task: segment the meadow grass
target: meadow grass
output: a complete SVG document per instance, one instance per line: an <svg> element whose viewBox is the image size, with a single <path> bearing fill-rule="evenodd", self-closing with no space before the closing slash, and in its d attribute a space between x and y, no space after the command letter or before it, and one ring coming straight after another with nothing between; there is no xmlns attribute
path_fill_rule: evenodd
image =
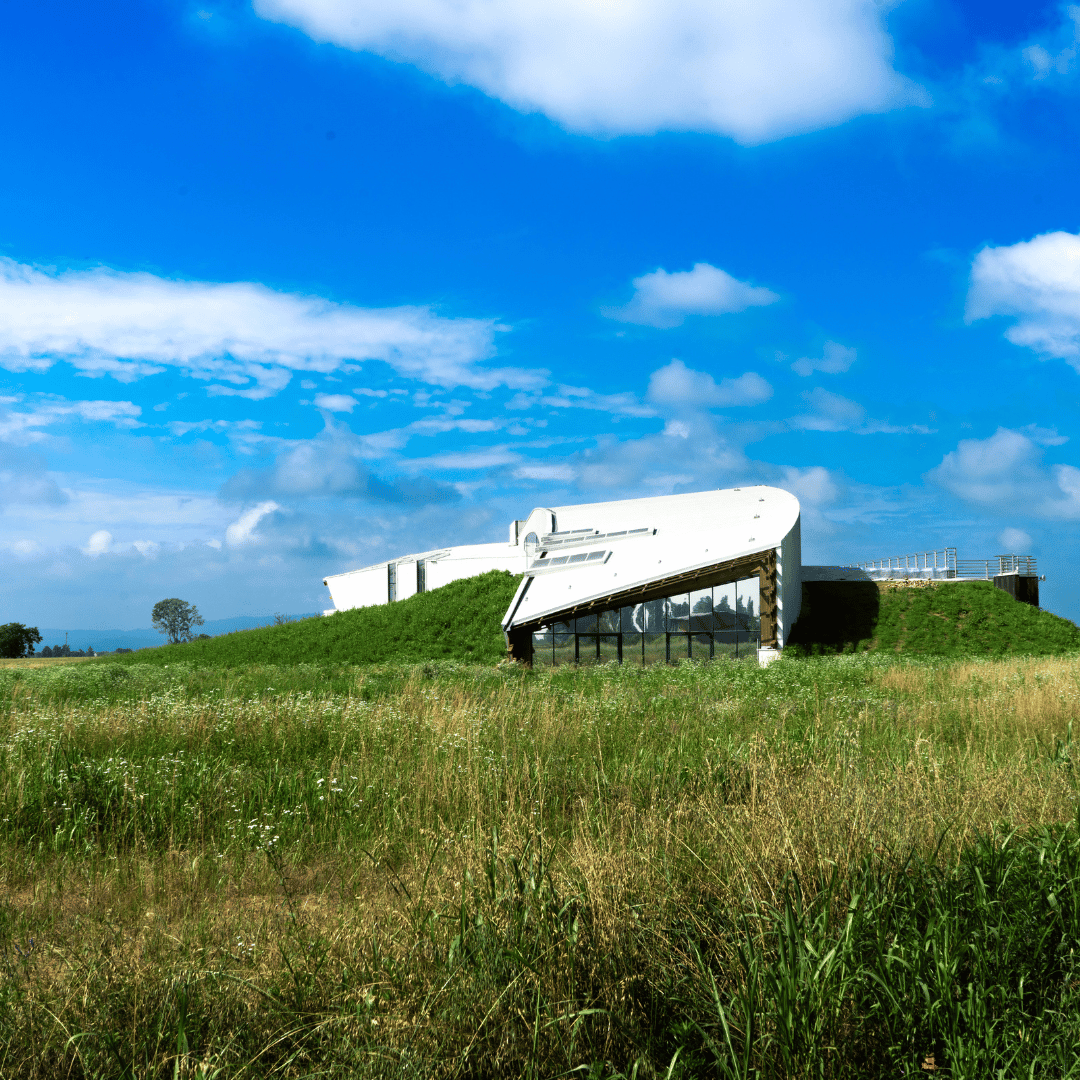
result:
<svg viewBox="0 0 1080 1080"><path fill-rule="evenodd" d="M645 669L611 666L531 671L512 665L216 667L126 665L108 661L0 669L0 1076L472 1076L1065 1076L1080 1073L1080 850L1072 725L1080 707L1080 659L902 660L853 655L757 665L727 661Z"/></svg>
<svg viewBox="0 0 1080 1080"><path fill-rule="evenodd" d="M507 654L500 622L522 579L504 571L491 571L392 603L339 611L329 616L303 619L188 642L139 650L116 659L128 665L151 664L161 666L184 663L205 667L244 667L250 665L332 664L336 663L367 664L455 660L476 663L495 663Z"/></svg>
<svg viewBox="0 0 1080 1080"><path fill-rule="evenodd" d="M1080 629L1072 621L1016 600L987 581L891 581L871 582L809 582L804 584L802 611L787 644L795 655L818 655L869 651L957 657L975 655L1057 655L1080 649Z"/></svg>

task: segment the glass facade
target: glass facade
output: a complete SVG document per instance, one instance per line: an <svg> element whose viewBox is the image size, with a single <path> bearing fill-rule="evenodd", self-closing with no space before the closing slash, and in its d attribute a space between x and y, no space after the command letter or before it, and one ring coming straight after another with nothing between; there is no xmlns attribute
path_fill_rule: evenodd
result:
<svg viewBox="0 0 1080 1080"><path fill-rule="evenodd" d="M754 577L721 586L684 592L642 604L608 610L545 626L533 635L533 663L537 665L591 664L615 661L640 664L673 663L681 660L755 656L760 642L760 612L759 579Z"/></svg>

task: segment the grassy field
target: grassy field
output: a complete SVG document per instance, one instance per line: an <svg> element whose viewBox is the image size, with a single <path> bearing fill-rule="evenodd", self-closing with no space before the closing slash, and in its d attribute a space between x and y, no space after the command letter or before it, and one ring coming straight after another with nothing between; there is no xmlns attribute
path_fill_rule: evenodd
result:
<svg viewBox="0 0 1080 1080"><path fill-rule="evenodd" d="M500 622L516 591L520 578L503 571L493 571L394 603L351 610L274 626L252 629L187 643L142 650L116 658L124 663L166 665L182 662L201 666L236 667L254 664L294 665L299 663L360 664L438 660L456 660L474 663L495 663L507 654Z"/></svg>
<svg viewBox="0 0 1080 1080"><path fill-rule="evenodd" d="M875 583L815 582L804 584L802 612L788 645L800 656L860 652L879 652L958 657L968 655L1056 655L1080 648L1080 629L1073 622L1017 601L991 583L979 581L945 583L888 581Z"/></svg>
<svg viewBox="0 0 1080 1080"><path fill-rule="evenodd" d="M779 661L766 670L729 661L673 667L530 670L440 662L407 666L122 664L109 660L0 669L0 1077L534 1076L729 1077L1067 1076L1080 1074L1080 851L1072 726L1080 707L1080 658L948 660L865 655Z"/></svg>

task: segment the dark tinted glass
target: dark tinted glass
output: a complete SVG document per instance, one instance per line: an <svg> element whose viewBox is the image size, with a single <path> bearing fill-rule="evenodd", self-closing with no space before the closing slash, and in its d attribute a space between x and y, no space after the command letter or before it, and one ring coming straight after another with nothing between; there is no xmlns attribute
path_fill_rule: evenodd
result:
<svg viewBox="0 0 1080 1080"><path fill-rule="evenodd" d="M599 637L599 660L601 663L608 662L617 662L619 658L618 636L611 634L607 635L601 634Z"/></svg>
<svg viewBox="0 0 1080 1080"><path fill-rule="evenodd" d="M646 633L644 637L644 651L643 662L647 665L666 662L667 657L666 646L666 635L662 633L652 634Z"/></svg>
<svg viewBox="0 0 1080 1080"><path fill-rule="evenodd" d="M645 617L645 624L644 629L646 633L656 633L661 632L665 629L664 616L664 600L660 599L648 602L643 605Z"/></svg>
<svg viewBox="0 0 1080 1080"><path fill-rule="evenodd" d="M686 632L689 628L689 594L685 593L668 597L665 601L666 627L667 631L679 631Z"/></svg>
<svg viewBox="0 0 1080 1080"><path fill-rule="evenodd" d="M579 664L597 663L597 635L591 634L579 634L577 637L577 658Z"/></svg>
<svg viewBox="0 0 1080 1080"><path fill-rule="evenodd" d="M599 629L600 633L618 633L620 630L620 611L617 609L600 612L599 620Z"/></svg>
<svg viewBox="0 0 1080 1080"><path fill-rule="evenodd" d="M575 662L575 640L573 634L555 633L553 644L553 661L555 665L571 664Z"/></svg>
<svg viewBox="0 0 1080 1080"><path fill-rule="evenodd" d="M580 616L576 619L576 629L577 633L597 633L598 618L595 613L590 615Z"/></svg>
<svg viewBox="0 0 1080 1080"><path fill-rule="evenodd" d="M629 663L642 664L642 645L643 635L639 633L623 633L622 638L622 661L625 665Z"/></svg>

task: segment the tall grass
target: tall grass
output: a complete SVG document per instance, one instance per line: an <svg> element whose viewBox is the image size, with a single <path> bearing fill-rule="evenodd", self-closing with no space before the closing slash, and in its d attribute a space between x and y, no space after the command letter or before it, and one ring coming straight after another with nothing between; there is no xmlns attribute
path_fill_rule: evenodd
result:
<svg viewBox="0 0 1080 1080"><path fill-rule="evenodd" d="M432 663L404 668L143 667L98 663L0 673L0 1076L533 1075L741 1076L1068 1075L1080 1034L1075 1005L1080 910L1072 724L1080 707L1080 661L1069 659L887 664L875 657L844 657L758 667L725 661L648 669L609 667L539 671Z"/></svg>

